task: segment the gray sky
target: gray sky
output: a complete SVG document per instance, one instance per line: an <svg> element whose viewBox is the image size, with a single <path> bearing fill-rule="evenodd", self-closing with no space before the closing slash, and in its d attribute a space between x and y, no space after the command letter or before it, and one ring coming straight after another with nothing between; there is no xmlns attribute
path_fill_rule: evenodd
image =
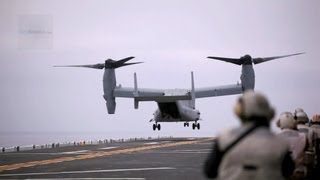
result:
<svg viewBox="0 0 320 180"><path fill-rule="evenodd" d="M0 104L0 132L31 131L37 132L56 131L79 132L117 132L124 134L133 131L152 136L159 135L208 136L239 124L232 111L237 96L230 96L197 100L196 104L202 115L201 131L193 131L189 128L184 128L182 123L163 123L161 132L153 132L149 121L157 107L155 102L142 102L138 110L133 109L133 99L117 99L116 115L108 115L103 97L102 82L103 70L72 68L53 68L52 65L65 64L84 64L101 63L108 58L120 59L129 56L135 56L134 61L144 61L144 64L117 69L117 81L123 86L133 86L133 73L137 71L139 87L154 88L190 88L190 71L195 71L195 87L215 86L235 83L240 80L241 67L227 63L209 60L207 56L239 57L245 54L250 54L255 57L275 56L305 51L308 54L274 61L255 66L256 78L256 89L266 94L279 113L283 111L291 111L300 106L310 115L320 112L320 75L320 52L320 1L282 0L257 1L253 0L236 1L188 0L135 1L125 0L86 1L82 0L66 1L53 1L31 0L26 1L2 0L0 4L0 84ZM32 36L35 40L25 39L23 28L28 25L30 15L42 19L40 24L30 25L44 31L31 33L40 33L40 36Z"/></svg>

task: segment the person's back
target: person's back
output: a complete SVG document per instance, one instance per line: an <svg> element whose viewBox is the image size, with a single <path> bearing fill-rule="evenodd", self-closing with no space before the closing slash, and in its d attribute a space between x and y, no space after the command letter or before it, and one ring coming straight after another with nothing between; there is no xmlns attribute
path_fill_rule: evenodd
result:
<svg viewBox="0 0 320 180"><path fill-rule="evenodd" d="M311 120L311 124L310 128L316 133L317 137L319 137L320 139L320 115L317 114L313 116Z"/></svg>
<svg viewBox="0 0 320 180"><path fill-rule="evenodd" d="M259 127L251 133L244 139L237 144L236 146L227 153L226 153L220 166L219 173L219 179L228 180L237 180L235 179L244 180L248 179L271 180L269 179L277 180L284 179L282 172L282 164L284 159L288 152L288 146L282 144L286 144L286 142L280 138L271 133L268 127ZM229 142L241 133L246 127L242 127L237 129L232 130L226 134L222 134L219 139L218 144L219 148L223 149Z"/></svg>
<svg viewBox="0 0 320 180"><path fill-rule="evenodd" d="M309 119L307 115L302 108L297 108L294 113L294 119L296 120L297 124L297 129L300 133L304 133L306 136L307 137L309 150L311 151L313 147L313 139L314 133L311 128L307 125L309 123Z"/></svg>

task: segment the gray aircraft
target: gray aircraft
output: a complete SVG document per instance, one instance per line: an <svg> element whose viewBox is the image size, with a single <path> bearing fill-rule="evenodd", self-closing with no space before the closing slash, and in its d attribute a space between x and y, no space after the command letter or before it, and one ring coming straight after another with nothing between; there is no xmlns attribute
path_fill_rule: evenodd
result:
<svg viewBox="0 0 320 180"><path fill-rule="evenodd" d="M160 122L184 122L184 127L188 127L190 122L192 122L192 129L200 129L200 111L195 108L195 101L197 98L201 98L239 94L249 89L254 89L255 85L255 75L253 67L253 64L257 64L276 59L302 54L304 53L297 53L288 55L260 58L253 58L249 55L246 55L240 58L229 58L208 56L208 58L227 62L242 66L242 72L240 78L242 83L215 87L211 87L195 88L194 81L193 72L191 72L191 89L160 89L138 88L137 77L135 72L134 75L134 87L124 87L116 84L116 79L115 68L142 63L138 62L129 63L127 62L135 57L128 57L117 61L110 59L106 60L104 63L89 65L74 65L54 66L57 67L81 67L99 69L104 69L103 82L104 98L106 101L107 110L109 114L114 114L116 107L116 97L129 98L134 98L134 108L137 109L140 101L155 101L159 108L154 112L153 117L149 122L154 122L152 130L161 129Z"/></svg>

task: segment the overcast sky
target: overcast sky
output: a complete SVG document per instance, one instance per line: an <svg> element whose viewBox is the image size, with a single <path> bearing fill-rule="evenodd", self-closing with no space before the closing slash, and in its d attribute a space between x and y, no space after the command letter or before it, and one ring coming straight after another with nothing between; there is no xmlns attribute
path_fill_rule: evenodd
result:
<svg viewBox="0 0 320 180"><path fill-rule="evenodd" d="M107 58L119 59L130 56L136 57L133 61L142 61L146 63L116 69L117 82L124 86L133 86L133 73L137 72L139 87L152 88L191 88L190 72L194 71L196 87L201 87L234 84L240 80L241 67L232 64L206 59L207 56L223 56L236 58L250 53L253 57L263 57L302 52L307 54L255 65L256 79L256 90L265 93L277 111L277 118L282 111L291 111L300 106L311 116L316 113L320 113L320 44L320 1L282 0L257 1L253 0L234 1L190 0L163 0L159 1L141 0L94 0L54 1L32 0L1 0L0 5L0 104L0 132L17 132L21 131L44 132L116 132L120 134L134 132L150 136L165 135L188 136L211 136L229 127L238 126L238 121L231 110L238 96L215 97L197 100L196 104L201 113L202 118L200 131L194 131L190 128L184 128L182 123L162 123L162 130L154 132L149 121L157 106L155 102L142 102L138 110L133 109L133 99L117 99L116 115L107 115L102 86L103 70L76 68L53 68L53 65L102 63Z"/></svg>

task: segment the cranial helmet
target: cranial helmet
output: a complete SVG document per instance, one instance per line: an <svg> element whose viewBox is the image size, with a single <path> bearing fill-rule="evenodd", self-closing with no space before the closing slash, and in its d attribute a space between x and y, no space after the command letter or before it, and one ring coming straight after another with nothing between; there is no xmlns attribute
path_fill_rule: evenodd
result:
<svg viewBox="0 0 320 180"><path fill-rule="evenodd" d="M268 101L266 97L263 95L259 93L257 93L252 90L249 90L244 92L243 96L240 96L234 108L235 114L243 121L253 121L256 119L264 119L268 121L269 121L273 118L274 114L274 109L270 106Z"/></svg>
<svg viewBox="0 0 320 180"><path fill-rule="evenodd" d="M301 108L296 108L295 111L295 113L299 112L303 112L305 111Z"/></svg>
<svg viewBox="0 0 320 180"><path fill-rule="evenodd" d="M312 117L311 122L314 123L320 123L320 114L316 114Z"/></svg>
<svg viewBox="0 0 320 180"><path fill-rule="evenodd" d="M284 129L296 129L297 122L296 122L292 113L290 112L283 112L280 116L276 123L279 128Z"/></svg>
<svg viewBox="0 0 320 180"><path fill-rule="evenodd" d="M294 115L294 119L295 119L297 123L302 124L308 123L309 121L309 119L307 115L304 111L295 111Z"/></svg>

